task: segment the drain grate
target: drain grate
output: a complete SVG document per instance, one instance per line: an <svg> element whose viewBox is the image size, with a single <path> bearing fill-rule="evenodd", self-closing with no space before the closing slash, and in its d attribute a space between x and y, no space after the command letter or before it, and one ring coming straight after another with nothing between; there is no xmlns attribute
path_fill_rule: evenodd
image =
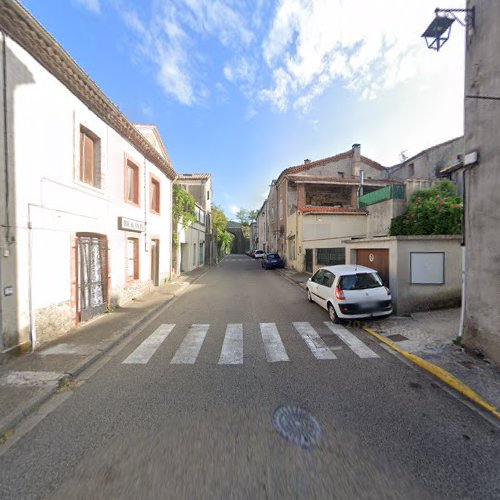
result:
<svg viewBox="0 0 500 500"><path fill-rule="evenodd" d="M389 339L396 342L408 340L408 338L400 334L393 334L386 337Z"/></svg>
<svg viewBox="0 0 500 500"><path fill-rule="evenodd" d="M317 420L308 412L301 408L293 406L280 406L274 412L272 418L273 425L280 435L288 441L307 449L314 445L318 444L321 436L321 427Z"/></svg>

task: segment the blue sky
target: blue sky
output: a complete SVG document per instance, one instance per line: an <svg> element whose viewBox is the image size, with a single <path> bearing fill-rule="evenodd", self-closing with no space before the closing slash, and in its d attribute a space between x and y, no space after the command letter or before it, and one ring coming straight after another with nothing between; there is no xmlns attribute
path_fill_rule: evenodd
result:
<svg viewBox="0 0 500 500"><path fill-rule="evenodd" d="M435 0L87 0L22 0L24 4L132 122L155 124L160 130L177 173L210 172L213 177L215 202L230 216L240 208L260 208L272 179L287 167L337 154L349 149L353 143L361 143L362 154L387 166L398 163L402 150L407 156L463 133L464 30L455 22L449 40L439 53L428 50L420 36L434 16ZM439 8L464 8L464 0L439 0Z"/></svg>

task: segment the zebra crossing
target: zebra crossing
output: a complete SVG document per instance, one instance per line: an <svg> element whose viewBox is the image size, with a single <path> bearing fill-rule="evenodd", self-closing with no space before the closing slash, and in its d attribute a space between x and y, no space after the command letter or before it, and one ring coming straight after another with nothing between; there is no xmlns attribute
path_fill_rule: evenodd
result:
<svg viewBox="0 0 500 500"><path fill-rule="evenodd" d="M210 324L192 324L183 339L170 361L171 365L195 365L210 328ZM227 324L220 354L217 365L242 365L244 361L244 329L242 323L232 323ZM127 357L123 360L121 364L147 364L177 325L174 324L162 324ZM324 361L338 359L333 350L340 350L339 346L330 348L312 325L308 322L293 322L292 326L316 360ZM260 336L266 361L270 363L291 361L282 338L275 323L259 323ZM346 346L358 357L363 359L380 358L377 354L343 326L324 321L324 325Z"/></svg>

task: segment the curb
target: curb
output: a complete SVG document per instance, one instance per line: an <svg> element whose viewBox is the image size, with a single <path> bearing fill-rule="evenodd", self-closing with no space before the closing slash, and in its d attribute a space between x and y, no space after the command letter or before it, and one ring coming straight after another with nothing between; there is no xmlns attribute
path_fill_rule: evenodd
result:
<svg viewBox="0 0 500 500"><path fill-rule="evenodd" d="M15 410L0 421L0 438L15 430L18 423L36 410L57 392L61 381L77 377L82 372L97 361L140 327L145 325L164 308L166 307L179 296L184 294L189 286L204 276L214 268L210 266L207 270L189 282L187 287L181 288L180 293L174 293L172 297L165 301L155 306L140 317L130 326L122 331L105 346L101 349L90 355L79 363L69 370L54 383L56 384L30 399L21 409Z"/></svg>
<svg viewBox="0 0 500 500"><path fill-rule="evenodd" d="M362 325L362 329L382 342L400 354L428 372L455 390L495 416L500 419L500 413L499 409L485 399L479 394L456 377L444 369L425 360L414 354L404 350L399 347L393 342L383 336L365 325Z"/></svg>
<svg viewBox="0 0 500 500"><path fill-rule="evenodd" d="M291 283L297 286L303 290L305 290L306 287L305 282L298 282L294 280L287 275L287 273L282 270L278 270L280 275L285 279Z"/></svg>

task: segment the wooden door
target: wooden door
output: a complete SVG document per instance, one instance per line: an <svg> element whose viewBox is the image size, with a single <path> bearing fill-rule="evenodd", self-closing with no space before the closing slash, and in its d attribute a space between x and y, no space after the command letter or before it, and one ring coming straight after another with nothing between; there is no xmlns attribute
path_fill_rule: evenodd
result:
<svg viewBox="0 0 500 500"><path fill-rule="evenodd" d="M358 249L356 252L356 263L377 270L386 287L389 285L389 249Z"/></svg>

